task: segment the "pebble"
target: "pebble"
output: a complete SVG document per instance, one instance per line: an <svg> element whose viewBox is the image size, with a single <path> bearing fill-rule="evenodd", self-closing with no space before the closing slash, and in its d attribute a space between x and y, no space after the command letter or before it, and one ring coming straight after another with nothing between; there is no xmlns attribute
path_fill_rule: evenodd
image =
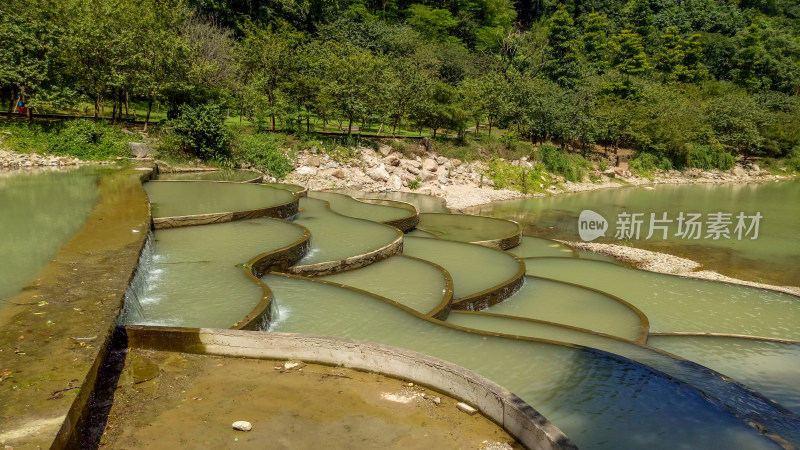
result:
<svg viewBox="0 0 800 450"><path fill-rule="evenodd" d="M441 404L441 398L439 397L434 397L432 402L438 406Z"/></svg>
<svg viewBox="0 0 800 450"><path fill-rule="evenodd" d="M240 431L249 431L252 429L252 425L250 422L246 421L237 421L232 424L233 429Z"/></svg>
<svg viewBox="0 0 800 450"><path fill-rule="evenodd" d="M464 412L469 415L474 415L477 411L478 410L465 403L461 402L458 402L456 406L460 411Z"/></svg>

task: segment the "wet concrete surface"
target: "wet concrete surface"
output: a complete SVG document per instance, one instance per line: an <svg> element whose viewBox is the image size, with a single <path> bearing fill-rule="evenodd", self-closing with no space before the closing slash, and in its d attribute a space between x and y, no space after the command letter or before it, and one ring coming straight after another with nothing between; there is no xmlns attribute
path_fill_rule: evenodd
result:
<svg viewBox="0 0 800 450"><path fill-rule="evenodd" d="M98 182L99 201L92 210L86 223L71 240L66 243L32 283L0 309L0 443L17 449L58 447L66 443L71 425L77 421L94 383L96 372L109 341L113 325L122 305L125 292L150 227L147 198L139 180L145 171L129 169L123 170L100 178Z"/></svg>
<svg viewBox="0 0 800 450"><path fill-rule="evenodd" d="M98 445L105 448L243 448L298 449L311 448L348 449L421 448L453 449L500 448L505 442L515 442L500 427L479 414L469 415L456 409L457 400L405 381L345 368L301 363L289 369L282 361L231 358L131 349L128 353L114 396L105 430ZM253 428L248 433L231 428L234 421L249 421Z"/></svg>

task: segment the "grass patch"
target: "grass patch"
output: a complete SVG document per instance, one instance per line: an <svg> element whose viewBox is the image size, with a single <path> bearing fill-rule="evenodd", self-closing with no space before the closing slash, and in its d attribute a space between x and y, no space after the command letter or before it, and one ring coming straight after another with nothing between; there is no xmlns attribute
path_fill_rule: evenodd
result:
<svg viewBox="0 0 800 450"><path fill-rule="evenodd" d="M7 133L3 141L3 146L16 151L24 153L36 152L75 157L84 160L105 160L129 156L127 143L133 141L141 141L139 134L123 132L120 126L110 125L104 121L96 121L81 119L75 119L61 122L21 122L9 123L0 125L0 131Z"/></svg>

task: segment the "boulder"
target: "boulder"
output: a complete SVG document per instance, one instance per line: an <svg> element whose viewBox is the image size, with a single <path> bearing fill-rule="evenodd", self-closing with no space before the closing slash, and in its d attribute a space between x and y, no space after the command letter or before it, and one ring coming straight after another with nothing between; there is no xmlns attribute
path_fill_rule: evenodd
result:
<svg viewBox="0 0 800 450"><path fill-rule="evenodd" d="M423 170L429 171L430 172L434 172L438 169L438 165L436 161L432 159L428 158L423 161L422 166Z"/></svg>
<svg viewBox="0 0 800 450"><path fill-rule="evenodd" d="M407 171L413 175L419 175L420 171L420 169L413 166L408 166L406 169Z"/></svg>
<svg viewBox="0 0 800 450"><path fill-rule="evenodd" d="M156 154L156 151L148 145L144 143L138 142L129 142L128 144L131 154L136 158L144 158Z"/></svg>
<svg viewBox="0 0 800 450"><path fill-rule="evenodd" d="M426 152L430 152L432 147L432 141L428 137L424 137L426 138L423 138L419 141L419 145L425 148Z"/></svg>
<svg viewBox="0 0 800 450"><path fill-rule="evenodd" d="M391 146L385 144L381 144L379 147L379 151L381 155L386 156L387 156L392 153L393 150Z"/></svg>
<svg viewBox="0 0 800 450"><path fill-rule="evenodd" d="M369 176L372 180L377 181L381 181L383 182L388 181L390 175L386 170L384 164L380 164L379 166L371 169L367 171L367 176Z"/></svg>
<svg viewBox="0 0 800 450"><path fill-rule="evenodd" d="M400 158L394 155L390 155L383 159L387 166L393 166L395 167L400 165Z"/></svg>
<svg viewBox="0 0 800 450"><path fill-rule="evenodd" d="M436 163L439 165L444 165L448 160L446 157L442 156L437 156L436 159Z"/></svg>
<svg viewBox="0 0 800 450"><path fill-rule="evenodd" d="M396 191L401 189L403 186L403 181L400 176L396 175L392 175L389 180L388 183L388 187L391 189Z"/></svg>
<svg viewBox="0 0 800 450"><path fill-rule="evenodd" d="M320 157L316 156L312 156L308 158L307 157L305 165L312 167L318 167L322 165L322 161Z"/></svg>
<svg viewBox="0 0 800 450"><path fill-rule="evenodd" d="M312 176L317 174L318 170L316 167L302 166L297 168L296 168L294 172L298 175L312 175Z"/></svg>
<svg viewBox="0 0 800 450"><path fill-rule="evenodd" d="M433 173L427 170L422 170L419 175L420 180L423 182L427 182L431 181L436 180L437 176Z"/></svg>

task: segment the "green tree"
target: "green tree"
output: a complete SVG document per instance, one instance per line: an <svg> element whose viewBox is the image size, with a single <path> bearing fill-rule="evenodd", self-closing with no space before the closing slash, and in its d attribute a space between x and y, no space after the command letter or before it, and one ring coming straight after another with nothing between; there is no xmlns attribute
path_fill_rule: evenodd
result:
<svg viewBox="0 0 800 450"><path fill-rule="evenodd" d="M607 16L602 13L593 12L589 14L583 30L582 43L584 57L589 64L599 73L604 73L609 64L608 32L609 28L609 24Z"/></svg>
<svg viewBox="0 0 800 450"><path fill-rule="evenodd" d="M577 30L572 19L562 4L550 19L548 26L548 43L547 60L544 67L544 73L551 80L565 87L573 87L577 81L581 77L578 51Z"/></svg>
<svg viewBox="0 0 800 450"><path fill-rule="evenodd" d="M454 28L458 23L453 17L449 10L441 9L433 9L425 5L415 4L408 9L409 15L406 23L428 38L433 40L440 41L448 40L457 42L457 38L450 35L450 30Z"/></svg>
<svg viewBox="0 0 800 450"><path fill-rule="evenodd" d="M266 27L248 21L242 26L243 38L239 43L237 52L239 75L244 85L250 86L254 93L261 93L266 99L264 109L270 120L270 129L274 131L276 127L276 116L279 111L279 89L281 85L292 73L292 57L305 39L305 34L297 31L290 25L284 21L274 22Z"/></svg>
<svg viewBox="0 0 800 450"><path fill-rule="evenodd" d="M622 82L617 84L614 89L619 94L624 97L635 95L636 91L633 86L631 81L631 77L643 74L650 69L640 36L636 33L629 30L622 30L619 34L615 35L611 42L612 56L612 63L614 68L620 72L623 77Z"/></svg>
<svg viewBox="0 0 800 450"><path fill-rule="evenodd" d="M674 26L666 28L660 37L660 41L654 56L655 69L661 73L665 82L678 80L678 74L686 72L686 68L683 63L685 57L684 42L677 27Z"/></svg>

